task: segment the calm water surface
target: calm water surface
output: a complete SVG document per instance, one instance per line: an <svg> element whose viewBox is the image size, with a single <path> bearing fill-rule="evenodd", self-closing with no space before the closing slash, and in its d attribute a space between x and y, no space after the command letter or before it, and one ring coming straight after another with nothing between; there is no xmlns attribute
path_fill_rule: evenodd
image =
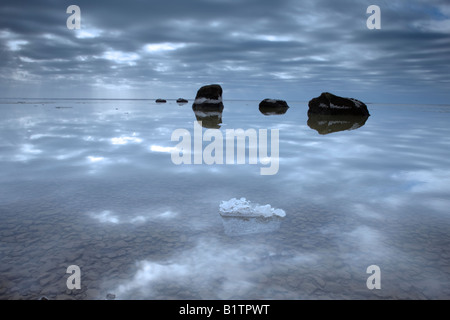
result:
<svg viewBox="0 0 450 320"><path fill-rule="evenodd" d="M279 129L280 164L277 175L260 175L261 164L225 165L176 165L171 162L172 132L182 127L192 133L198 116L192 111L191 104L179 105L173 101L163 104L142 100L3 100L0 107L0 299L104 299L109 292L119 299L450 299L450 107L418 105L368 105L371 116L367 121L339 119L307 119L307 103L287 101L291 107L284 115L265 115L258 111L258 101L226 101L221 124L218 115L203 119L204 125L224 133L226 129ZM219 213L220 202L241 197L262 205L269 204L286 212L285 218L261 219L224 218ZM81 290L68 290L66 268L77 264L81 269ZM381 271L381 289L369 290L366 285L369 265L378 265Z"/></svg>

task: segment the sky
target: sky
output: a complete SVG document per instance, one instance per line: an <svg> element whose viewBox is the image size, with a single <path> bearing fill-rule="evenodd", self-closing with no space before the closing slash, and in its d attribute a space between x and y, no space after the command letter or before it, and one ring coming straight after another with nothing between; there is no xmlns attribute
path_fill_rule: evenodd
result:
<svg viewBox="0 0 450 320"><path fill-rule="evenodd" d="M262 100L268 97L290 101L308 101L324 92L356 98L368 103L416 103L449 104L450 92L450 2L446 0L421 1L417 0L353 0L335 1L313 0L175 0L155 1L133 0L128 1L44 0L2 0L0 4L0 98L105 98L118 99L193 98L201 86L214 83L222 85L224 99ZM78 30L68 28L66 22L71 15L65 11L69 5L78 5L81 10L81 24ZM366 22L372 14L366 12L369 5L379 5L381 13L381 29L368 29Z"/></svg>

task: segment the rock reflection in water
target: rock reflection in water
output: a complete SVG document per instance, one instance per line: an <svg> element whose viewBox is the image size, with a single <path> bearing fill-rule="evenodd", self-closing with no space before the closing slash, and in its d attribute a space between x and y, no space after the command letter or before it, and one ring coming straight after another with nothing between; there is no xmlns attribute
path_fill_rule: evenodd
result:
<svg viewBox="0 0 450 320"><path fill-rule="evenodd" d="M220 129L222 122L222 112L220 111L206 111L194 110L194 113L198 122L202 125L202 127L209 129Z"/></svg>
<svg viewBox="0 0 450 320"><path fill-rule="evenodd" d="M274 108L260 107L259 109L261 113L267 116L274 115L282 115L286 113L288 109L286 108L278 107Z"/></svg>
<svg viewBox="0 0 450 320"><path fill-rule="evenodd" d="M310 114L308 117L307 125L312 129L316 130L319 134L324 135L336 132L350 130L354 130L364 126L369 116L338 115L326 115Z"/></svg>
<svg viewBox="0 0 450 320"><path fill-rule="evenodd" d="M225 234L229 236L236 236L250 234L261 233L265 233L272 232L278 230L281 224L282 218L276 217L271 217L267 218L261 217L226 217L222 216L222 220L224 228Z"/></svg>

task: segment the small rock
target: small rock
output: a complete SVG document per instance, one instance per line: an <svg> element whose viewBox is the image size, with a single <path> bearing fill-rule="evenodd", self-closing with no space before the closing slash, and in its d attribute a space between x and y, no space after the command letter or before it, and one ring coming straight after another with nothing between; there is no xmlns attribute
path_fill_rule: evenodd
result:
<svg viewBox="0 0 450 320"><path fill-rule="evenodd" d="M116 297L116 295L111 293L109 293L106 295L106 299L109 300L114 300Z"/></svg>
<svg viewBox="0 0 450 320"><path fill-rule="evenodd" d="M265 115L278 115L285 114L289 108L288 104L284 100L270 99L265 99L259 103L259 111Z"/></svg>
<svg viewBox="0 0 450 320"><path fill-rule="evenodd" d="M168 102L164 99L156 99L156 103L165 103Z"/></svg>

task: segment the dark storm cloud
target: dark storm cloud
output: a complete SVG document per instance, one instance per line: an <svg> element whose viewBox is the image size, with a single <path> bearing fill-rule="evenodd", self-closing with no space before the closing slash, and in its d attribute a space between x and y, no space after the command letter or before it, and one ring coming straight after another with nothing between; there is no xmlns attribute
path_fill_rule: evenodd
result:
<svg viewBox="0 0 450 320"><path fill-rule="evenodd" d="M52 96L57 92L61 95L82 97L89 93L94 96L139 98L169 95L194 95L199 85L214 82L222 83L229 97L258 99L273 95L281 95L287 99L307 100L323 91L333 91L344 94L357 94L362 99L380 98L381 91L387 100L393 87L404 93L412 90L426 102L432 95L440 102L448 100L450 37L450 6L444 1L310 1L285 0L281 1L257 0L235 1L217 0L117 1L16 1L4 0L0 5L0 51L1 55L0 94L4 96L23 96L23 91L31 95L38 82L41 94ZM73 3L81 7L82 25L81 30L68 30L66 26L66 8ZM382 12L382 30L368 30L366 8L372 4L380 5Z"/></svg>

